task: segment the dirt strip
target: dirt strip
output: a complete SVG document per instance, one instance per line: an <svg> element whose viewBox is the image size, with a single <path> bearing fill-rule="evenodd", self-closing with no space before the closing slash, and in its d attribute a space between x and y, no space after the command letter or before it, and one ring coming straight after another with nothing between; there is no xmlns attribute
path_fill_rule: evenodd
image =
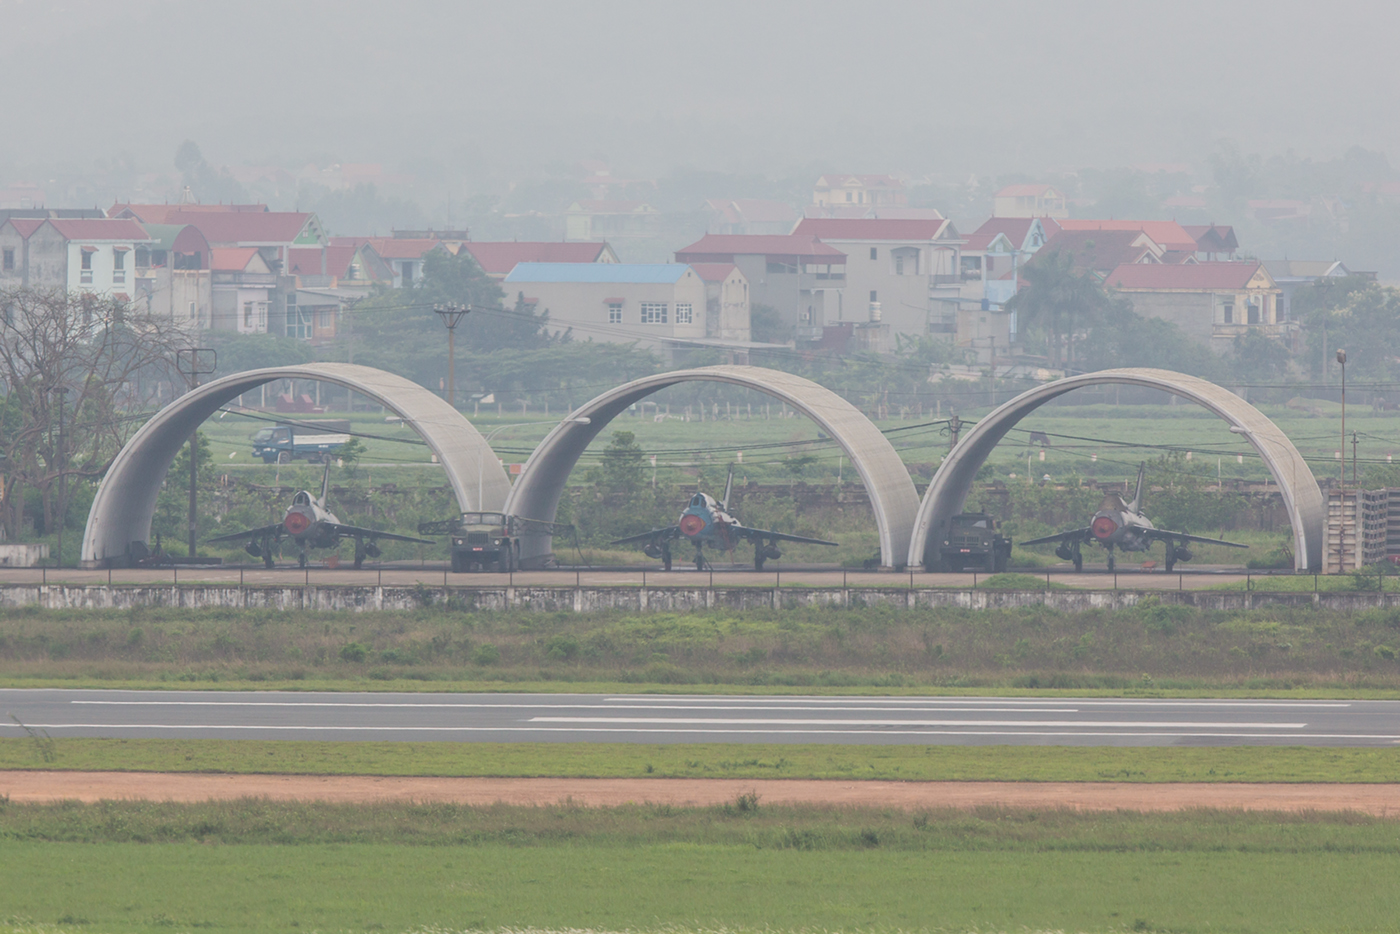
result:
<svg viewBox="0 0 1400 934"><path fill-rule="evenodd" d="M136 799L187 802L246 797L355 803L378 801L452 802L473 805L494 804L545 805L568 801L587 806L609 806L645 802L695 807L725 803L751 791L767 804L803 803L892 807L910 809L995 805L1032 808L1065 807L1089 810L1167 811L1198 807L1293 811L1316 810L1355 810L1379 816L1400 816L1400 784L1329 784L921 782L812 780L485 778L262 775L51 771L0 771L0 792L14 802L45 803L66 800Z"/></svg>

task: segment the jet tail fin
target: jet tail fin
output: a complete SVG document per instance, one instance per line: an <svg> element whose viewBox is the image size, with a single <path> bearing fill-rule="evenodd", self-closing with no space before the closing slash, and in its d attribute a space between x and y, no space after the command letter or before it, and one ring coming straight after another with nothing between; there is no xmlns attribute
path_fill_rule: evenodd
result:
<svg viewBox="0 0 1400 934"><path fill-rule="evenodd" d="M1142 499L1146 466L1144 461L1139 467L1134 498L1128 506L1129 510L1135 513L1141 513L1142 505Z"/></svg>
<svg viewBox="0 0 1400 934"><path fill-rule="evenodd" d="M329 482L329 474L331 467L331 461L329 457L326 460L320 496L317 504L324 509L326 506Z"/></svg>
<svg viewBox="0 0 1400 934"><path fill-rule="evenodd" d="M728 475L723 497L720 504L722 509L727 511L729 507L729 502L732 490L732 484L734 476L734 467L731 463L728 470Z"/></svg>

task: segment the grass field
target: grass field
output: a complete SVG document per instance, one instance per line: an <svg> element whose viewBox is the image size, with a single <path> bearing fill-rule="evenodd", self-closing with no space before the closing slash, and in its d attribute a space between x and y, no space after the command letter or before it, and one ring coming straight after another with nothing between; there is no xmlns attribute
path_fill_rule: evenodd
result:
<svg viewBox="0 0 1400 934"><path fill-rule="evenodd" d="M1259 747L1178 748L1164 747L859 746L808 744L692 744L657 746L621 743L508 743L354 742L60 738L50 741L11 736L0 740L0 769L40 769L291 774L435 776L865 779L920 781L1315 782L1391 783L1400 781L1400 749Z"/></svg>
<svg viewBox="0 0 1400 934"><path fill-rule="evenodd" d="M974 611L951 608L918 612L876 606L650 614L488 613L439 606L399 613L321 614L251 610L7 611L0 619L0 685L142 685L316 689L463 689L642 690L658 686L703 691L751 689L923 691L1094 690L1138 694L1209 692L1356 692L1391 695L1400 690L1400 610L1349 612L1277 607L1245 611L1208 611L1147 601L1134 608L1063 613L1043 607Z"/></svg>
<svg viewBox="0 0 1400 934"><path fill-rule="evenodd" d="M772 807L738 798L727 806L699 810L641 806L615 809L410 806L277 805L257 800L200 805L105 804L0 807L0 930L114 932L205 929L221 931L433 931L536 928L647 931L1069 931L1278 932L1393 931L1400 901L1393 877L1400 846L1394 822L1351 815L1247 815L1222 811L1153 815L994 810L906 813L871 810Z"/></svg>

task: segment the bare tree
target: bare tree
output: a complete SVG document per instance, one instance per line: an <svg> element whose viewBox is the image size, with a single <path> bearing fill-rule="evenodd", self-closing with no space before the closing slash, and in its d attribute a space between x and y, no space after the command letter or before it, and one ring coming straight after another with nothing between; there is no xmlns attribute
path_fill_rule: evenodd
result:
<svg viewBox="0 0 1400 934"><path fill-rule="evenodd" d="M20 534L23 524L25 490L31 486L42 493L44 529L52 529L64 506L55 499L60 477L101 477L129 435L145 420L150 403L159 402L172 376L175 350L189 343L189 337L167 319L131 312L124 302L92 295L40 289L0 290L0 375L5 399L0 404L0 470L5 480L0 516L11 539Z"/></svg>

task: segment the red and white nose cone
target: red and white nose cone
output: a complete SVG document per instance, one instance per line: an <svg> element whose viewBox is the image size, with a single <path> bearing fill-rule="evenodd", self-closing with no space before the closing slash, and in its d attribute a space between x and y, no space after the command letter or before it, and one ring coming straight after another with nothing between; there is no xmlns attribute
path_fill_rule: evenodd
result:
<svg viewBox="0 0 1400 934"><path fill-rule="evenodd" d="M700 516L693 514L689 514L682 517L679 524L679 527L682 533L688 536L694 536L700 533L705 527L705 522Z"/></svg>
<svg viewBox="0 0 1400 934"><path fill-rule="evenodd" d="M1098 516L1093 521L1090 528L1097 539L1106 539L1112 535L1117 530L1118 526L1112 519L1106 516Z"/></svg>
<svg viewBox="0 0 1400 934"><path fill-rule="evenodd" d="M311 524L311 518L304 513L299 511L290 513L284 518L284 526L289 534L295 536L300 535L307 531Z"/></svg>

